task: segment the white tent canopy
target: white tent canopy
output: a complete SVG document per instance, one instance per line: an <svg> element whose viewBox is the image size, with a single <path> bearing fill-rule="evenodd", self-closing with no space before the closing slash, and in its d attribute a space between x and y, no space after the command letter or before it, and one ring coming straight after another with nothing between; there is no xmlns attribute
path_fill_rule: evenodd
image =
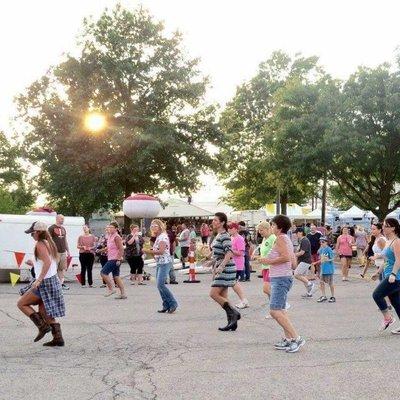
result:
<svg viewBox="0 0 400 400"><path fill-rule="evenodd" d="M171 199L171 198L167 200L167 206L161 210L157 217L158 218L174 218L197 217L209 217L213 215L213 213L209 211L194 205L190 204L185 201L177 199Z"/></svg>
<svg viewBox="0 0 400 400"><path fill-rule="evenodd" d="M340 214L339 218L342 219L362 218L367 217L367 211L364 211L359 208L356 206L352 206L350 209Z"/></svg>
<svg viewBox="0 0 400 400"><path fill-rule="evenodd" d="M304 218L307 219L320 220L322 217L322 210L320 209L315 209L309 213L304 215ZM333 215L328 212L326 212L325 219L332 219L333 217Z"/></svg>

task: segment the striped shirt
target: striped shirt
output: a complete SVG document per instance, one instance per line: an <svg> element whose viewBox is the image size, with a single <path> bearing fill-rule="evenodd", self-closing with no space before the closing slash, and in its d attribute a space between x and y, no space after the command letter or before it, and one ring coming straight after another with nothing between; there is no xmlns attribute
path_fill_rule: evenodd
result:
<svg viewBox="0 0 400 400"><path fill-rule="evenodd" d="M214 240L212 245L213 253L213 257L217 260L222 260L229 251L232 251L232 244L231 239L228 233L227 232L223 232L219 234L218 234ZM234 264L233 261L232 262L228 262L228 264L230 263Z"/></svg>

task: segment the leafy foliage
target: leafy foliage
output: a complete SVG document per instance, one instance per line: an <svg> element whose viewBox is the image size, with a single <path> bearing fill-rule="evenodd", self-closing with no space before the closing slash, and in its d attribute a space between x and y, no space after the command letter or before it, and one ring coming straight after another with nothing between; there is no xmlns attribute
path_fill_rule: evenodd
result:
<svg viewBox="0 0 400 400"><path fill-rule="evenodd" d="M201 76L198 66L199 60L188 58L182 47L182 38L178 32L167 38L162 24L156 21L142 7L131 13L118 4L113 10L106 10L97 21L90 19L84 21L84 31L80 40L80 52L79 56L68 55L65 61L52 69L43 77L32 84L18 100L21 116L31 129L25 137L26 156L41 167L39 185L50 197L50 201L65 213L87 215L99 208L120 205L123 197L133 192L157 193L168 190L187 194L196 189L200 172L215 165L208 151L208 144L217 144L218 128L215 122L215 107L203 105L203 99L208 83L207 79ZM107 116L107 128L95 135L87 131L82 122L89 110L96 110Z"/></svg>
<svg viewBox="0 0 400 400"><path fill-rule="evenodd" d="M0 213L25 213L30 207L34 201L34 197L31 190L32 189L26 178L26 173L19 162L20 150L17 146L13 146L7 139L4 133L0 131Z"/></svg>

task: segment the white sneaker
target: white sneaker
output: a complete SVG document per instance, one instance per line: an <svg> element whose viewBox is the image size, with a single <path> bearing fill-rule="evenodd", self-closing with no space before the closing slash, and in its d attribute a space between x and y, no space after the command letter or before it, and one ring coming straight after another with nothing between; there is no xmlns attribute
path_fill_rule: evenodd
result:
<svg viewBox="0 0 400 400"><path fill-rule="evenodd" d="M400 328L399 328L392 330L391 333L395 335L400 335Z"/></svg>
<svg viewBox="0 0 400 400"><path fill-rule="evenodd" d="M312 292L315 286L314 282L309 282L307 286L307 293L308 297L311 297L312 296Z"/></svg>
<svg viewBox="0 0 400 400"><path fill-rule="evenodd" d="M265 319L269 320L267 319L273 319L273 317L268 313L267 315L266 313Z"/></svg>
<svg viewBox="0 0 400 400"><path fill-rule="evenodd" d="M244 299L244 300L237 304L236 307L236 308L241 309L247 308L249 307L249 303L247 299Z"/></svg>
<svg viewBox="0 0 400 400"><path fill-rule="evenodd" d="M318 285L316 285L313 281L312 284L313 285L311 290L310 293L311 294L313 295L318 289Z"/></svg>
<svg viewBox="0 0 400 400"><path fill-rule="evenodd" d="M286 301L285 310L289 310L291 307L291 305L287 302Z"/></svg>

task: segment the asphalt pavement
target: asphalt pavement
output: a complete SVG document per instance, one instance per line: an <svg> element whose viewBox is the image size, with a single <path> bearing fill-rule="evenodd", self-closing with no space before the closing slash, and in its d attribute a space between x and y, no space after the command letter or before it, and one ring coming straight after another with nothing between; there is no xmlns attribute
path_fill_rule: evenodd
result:
<svg viewBox="0 0 400 400"><path fill-rule="evenodd" d="M61 320L66 347L60 348L45 348L42 342L33 343L37 328L16 307L18 285L13 288L8 284L0 284L0 400L43 400L76 399L83 400L130 399L214 399L396 399L400 397L400 337L377 331L381 318L371 296L375 283L360 279L358 269L353 267L351 281L343 282L335 275L337 303L317 303L318 291L313 299L302 299L303 286L297 281L288 297L292 306L289 313L299 333L305 337L307 343L297 354L290 354L274 350L273 345L283 335L275 321L264 319L267 310L266 301L262 293L262 281L254 273L250 282L242 283L251 307L243 311L237 332L220 332L216 329L226 323L224 311L208 297L211 275L200 275L201 284L182 284L183 277L178 275L180 283L170 287L178 299L179 308L176 314L158 314L161 304L154 280L144 286L132 286L126 280L128 300L117 300L103 297L104 288L81 288L77 282L70 283L71 289L65 293L67 316ZM235 304L238 297L231 291L230 296ZM127 265L122 269L127 274Z"/></svg>

